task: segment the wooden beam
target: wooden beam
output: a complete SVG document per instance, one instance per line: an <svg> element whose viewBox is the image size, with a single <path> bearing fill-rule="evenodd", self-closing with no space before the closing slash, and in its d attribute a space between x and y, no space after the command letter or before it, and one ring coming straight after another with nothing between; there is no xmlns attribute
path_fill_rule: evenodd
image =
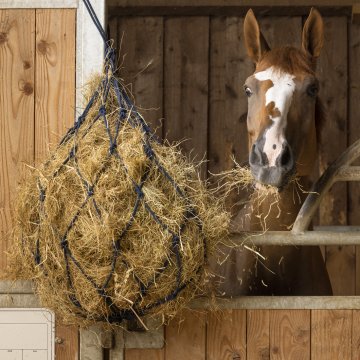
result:
<svg viewBox="0 0 360 360"><path fill-rule="evenodd" d="M230 298L216 298L216 300L207 298L198 298L192 301L190 305L190 309L228 309L282 309L315 309L332 310L360 309L360 296L240 296L242 297Z"/></svg>
<svg viewBox="0 0 360 360"><path fill-rule="evenodd" d="M186 4L186 3L174 6L169 5L165 2L164 4L157 6L149 4L138 5L134 4L124 5L112 5L110 1L108 7L109 20L114 17L129 16L230 16L243 17L251 6L257 17L272 16L307 16L311 8L311 5L297 4L299 5L292 5L268 6L267 4L259 5L252 5L248 0L246 4L227 5L219 4L221 5L205 6ZM323 16L352 16L352 6L348 4L343 4L338 1L337 5L325 6L316 6Z"/></svg>
<svg viewBox="0 0 360 360"><path fill-rule="evenodd" d="M21 8L30 9L49 8L53 9L58 8L77 8L79 0L31 0L33 1L25 0L2 0L0 4L0 8L4 8L21 9Z"/></svg>
<svg viewBox="0 0 360 360"><path fill-rule="evenodd" d="M108 0L107 3L110 7L116 6L123 7L157 7L161 6L166 7L171 7L194 6L194 0ZM317 6L315 7L324 6L350 6L360 3L360 0L273 0L270 6ZM202 0L197 2L197 6L204 8L213 6L220 7L239 6L239 0ZM241 0L241 6L269 6L269 0Z"/></svg>

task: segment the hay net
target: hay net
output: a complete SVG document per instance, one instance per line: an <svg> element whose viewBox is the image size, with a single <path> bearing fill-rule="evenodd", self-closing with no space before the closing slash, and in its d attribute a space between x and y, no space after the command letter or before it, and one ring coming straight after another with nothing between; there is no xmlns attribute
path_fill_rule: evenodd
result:
<svg viewBox="0 0 360 360"><path fill-rule="evenodd" d="M113 74L115 70L115 50L106 42L104 70L83 112L61 140L54 154L25 186L20 199L17 211L18 222L17 239L20 249L14 252L12 262L18 272L35 280L36 289L43 303L53 309L67 322L81 323L79 318L116 324L150 314L160 314L171 317L182 307L181 303L193 297L204 277L204 267L209 253L214 246L214 241L225 235L228 225L228 218L220 200L211 195L198 177L195 167L187 162L176 147L162 145L153 134L141 115L136 109L122 84ZM158 255L153 248L161 245L167 249ZM32 257L32 265L26 263ZM90 248L90 239L95 245Z"/></svg>

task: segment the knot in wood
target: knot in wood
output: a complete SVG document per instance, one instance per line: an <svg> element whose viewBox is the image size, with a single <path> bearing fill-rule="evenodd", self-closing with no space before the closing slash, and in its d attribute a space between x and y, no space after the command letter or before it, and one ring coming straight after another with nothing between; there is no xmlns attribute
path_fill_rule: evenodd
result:
<svg viewBox="0 0 360 360"><path fill-rule="evenodd" d="M31 68L31 63L28 61L24 61L23 64L23 69L26 70L30 68Z"/></svg>
<svg viewBox="0 0 360 360"><path fill-rule="evenodd" d="M1 32L0 33L0 45L5 44L3 43L7 42L7 33Z"/></svg>
<svg viewBox="0 0 360 360"><path fill-rule="evenodd" d="M37 49L40 54L45 55L47 52L49 45L45 40L40 40L37 45Z"/></svg>
<svg viewBox="0 0 360 360"><path fill-rule="evenodd" d="M23 86L22 90L24 94L29 96L30 95L33 93L33 85L31 83L27 82L25 82Z"/></svg>

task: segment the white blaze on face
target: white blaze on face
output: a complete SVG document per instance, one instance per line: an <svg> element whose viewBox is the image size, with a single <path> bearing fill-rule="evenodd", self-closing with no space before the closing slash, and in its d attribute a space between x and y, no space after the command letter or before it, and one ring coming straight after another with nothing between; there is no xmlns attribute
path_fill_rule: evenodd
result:
<svg viewBox="0 0 360 360"><path fill-rule="evenodd" d="M280 116L274 116L270 115L270 119L274 122L269 128L264 135L265 137L265 141L263 151L267 156L269 162L269 166L275 166L276 160L280 154L285 140L284 132L286 127L287 117L288 112L292 99L295 88L294 75L289 74L273 67L271 67L263 71L254 74L255 78L260 81L271 80L274 85L268 89L265 95L266 96L265 105L266 106L272 102L274 102L274 109L276 109L280 112Z"/></svg>

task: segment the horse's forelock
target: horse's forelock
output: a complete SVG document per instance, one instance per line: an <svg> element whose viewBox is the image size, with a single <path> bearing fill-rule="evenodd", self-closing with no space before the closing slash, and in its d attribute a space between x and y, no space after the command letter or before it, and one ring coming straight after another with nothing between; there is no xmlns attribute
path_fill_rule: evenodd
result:
<svg viewBox="0 0 360 360"><path fill-rule="evenodd" d="M302 50L294 47L288 46L283 47L275 48L265 53L257 65L256 71L262 71L272 66L273 66L285 72L290 74L307 73L312 75L316 75L315 74L312 61L310 57Z"/></svg>

